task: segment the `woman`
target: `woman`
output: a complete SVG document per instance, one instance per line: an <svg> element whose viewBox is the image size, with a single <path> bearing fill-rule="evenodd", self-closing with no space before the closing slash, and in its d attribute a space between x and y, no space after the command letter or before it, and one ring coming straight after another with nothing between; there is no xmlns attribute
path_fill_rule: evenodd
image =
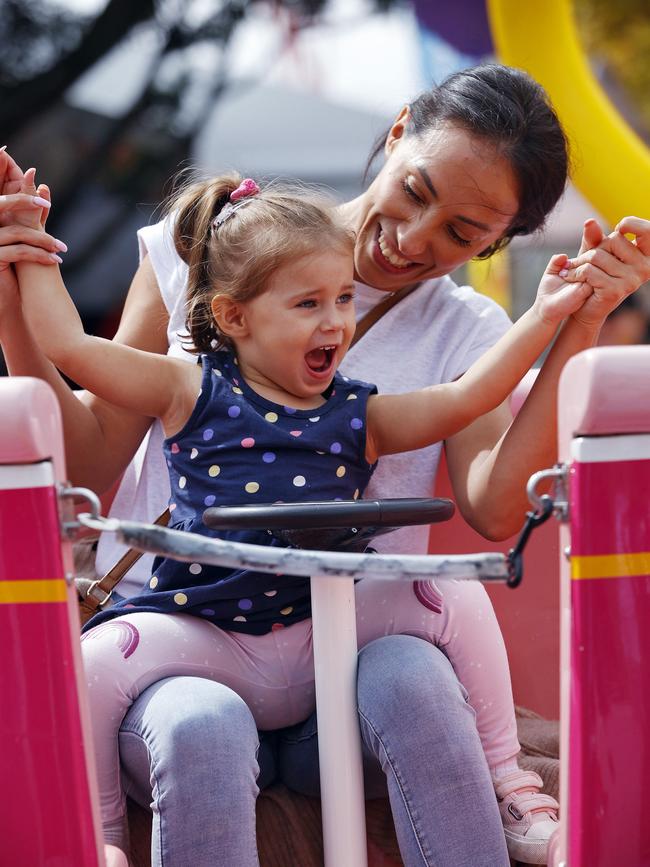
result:
<svg viewBox="0 0 650 867"><path fill-rule="evenodd" d="M384 142L385 164L365 193L341 208L357 235L355 259L360 315L390 293L416 283L422 284L392 308L348 354L344 372L377 382L383 391L398 391L455 378L507 328L507 319L491 302L455 285L446 275L473 256L488 255L514 236L538 229L564 189L567 163L565 139L539 88L522 73L491 65L461 73L401 111ZM498 812L468 706L444 657L410 636L393 636L370 645L360 654L359 679L360 722L367 754L385 773L404 864L469 865L508 864ZM152 686L127 716L122 731L122 760L144 799L150 801L153 780L154 863L257 864L254 835L257 735L246 707L233 693L207 681L175 679ZM571 270L566 279L578 279L586 268L595 294L563 328L528 400L513 423L505 406L484 417L446 443L448 464L457 501L467 521L489 538L505 538L518 528L525 509L525 482L532 472L555 461L555 393L560 370L572 354L593 344L607 312L650 275L649 223L627 220L621 228L636 232L640 243L634 247L619 233L605 240L594 222L586 227L584 248L594 248L590 263ZM182 329L183 269L170 253L169 226L158 225L140 233L146 255L134 280L117 339L154 351L178 350L177 332ZM149 423L88 398L89 412L57 383L63 405L71 475L76 483L105 488L127 464ZM369 496L430 494L440 447L435 447L407 460L390 457L379 469ZM166 476L156 469L159 441L154 434L137 490L130 475L117 504L131 516L153 517L163 508L165 491L152 492ZM304 755L313 768L314 719L283 737L278 755L285 780L305 786ZM2 339L12 373L33 373L37 351L13 310L13 329L2 327ZM426 549L426 533L415 529L395 534L379 549L418 552ZM420 690L421 679L434 677L435 691ZM271 769L265 753L260 755L261 779Z"/></svg>

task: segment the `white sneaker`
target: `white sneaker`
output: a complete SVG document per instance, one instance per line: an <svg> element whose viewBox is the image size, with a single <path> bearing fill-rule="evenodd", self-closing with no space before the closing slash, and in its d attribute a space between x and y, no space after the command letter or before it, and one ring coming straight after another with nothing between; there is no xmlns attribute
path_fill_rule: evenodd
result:
<svg viewBox="0 0 650 867"><path fill-rule="evenodd" d="M518 770L499 778L492 778L501 814L509 855L514 860L530 864L546 864L549 840L559 826L557 814L559 806L556 800L550 796L540 792L543 782L539 775L530 771Z"/></svg>

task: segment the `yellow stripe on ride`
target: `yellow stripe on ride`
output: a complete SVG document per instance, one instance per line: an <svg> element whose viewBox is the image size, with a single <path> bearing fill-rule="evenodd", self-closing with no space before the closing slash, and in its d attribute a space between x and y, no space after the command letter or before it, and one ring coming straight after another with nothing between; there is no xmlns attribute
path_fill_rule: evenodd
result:
<svg viewBox="0 0 650 867"><path fill-rule="evenodd" d="M67 598L67 591L65 579L47 579L41 580L0 581L0 604L43 603L64 602Z"/></svg>
<svg viewBox="0 0 650 867"><path fill-rule="evenodd" d="M624 553L609 555L595 555L571 556L571 576L572 580L646 576L650 575L650 551L646 552Z"/></svg>

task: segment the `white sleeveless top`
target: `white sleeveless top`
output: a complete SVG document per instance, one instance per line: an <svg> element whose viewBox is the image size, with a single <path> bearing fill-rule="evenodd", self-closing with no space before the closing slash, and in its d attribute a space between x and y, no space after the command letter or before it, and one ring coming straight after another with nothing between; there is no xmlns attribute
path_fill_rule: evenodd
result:
<svg viewBox="0 0 650 867"><path fill-rule="evenodd" d="M342 372L350 377L377 384L381 393L400 393L456 379L506 331L510 324L507 315L494 301L466 286L458 286L446 276L427 281L388 311L348 353L341 366ZM166 507L169 496L169 482L162 449L163 432L159 422L155 422L124 475L110 511L110 516L153 522ZM169 353L195 363L197 359L182 348L179 336L185 329L185 289L187 268L175 251L169 220L138 231L140 258L149 255L169 317L168 329ZM365 494L366 498L432 496L442 443L418 451L382 457ZM422 554L427 552L428 526L404 528L374 541L372 546L381 552ZM150 576L152 555L144 555L118 585L118 592L125 597L137 593ZM100 538L96 562L99 574L105 574L126 551L108 532ZM356 308L358 319L386 296L385 292L356 283Z"/></svg>

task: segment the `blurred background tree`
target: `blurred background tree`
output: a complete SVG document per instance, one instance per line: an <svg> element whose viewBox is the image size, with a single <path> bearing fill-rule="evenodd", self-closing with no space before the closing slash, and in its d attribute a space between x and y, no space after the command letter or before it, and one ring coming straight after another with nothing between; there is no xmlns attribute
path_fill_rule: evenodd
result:
<svg viewBox="0 0 650 867"><path fill-rule="evenodd" d="M645 141L650 145L650 0L574 0L575 11L582 40L599 77L604 80L605 86L616 91L613 95L618 106L628 121Z"/></svg>
<svg viewBox="0 0 650 867"><path fill-rule="evenodd" d="M40 179L53 185L55 202L48 228L54 234L74 240L64 266L65 278L89 328L107 334L112 330L129 277L135 266L134 230L149 218L135 215L136 203L159 202L167 189L167 180L189 162L192 145L222 94L231 86L231 47L239 26L263 6L271 17L281 18L287 42L320 19L328 0L108 0L103 4L64 0L0 0L0 136L23 166L37 165ZM118 113L80 109L66 99L71 87L111 53L137 40L146 42L148 57L128 107ZM112 263L111 279L93 267L102 257ZM394 6L393 0L373 0L372 9L380 12ZM92 298L87 286L96 271L96 292ZM117 294L112 317L106 320L105 311ZM254 86L254 80L236 83L238 88ZM121 255L127 242L133 251L129 256ZM115 90L127 86L117 75ZM107 245L113 245L113 254L107 254ZM95 6L93 14L83 10Z"/></svg>

